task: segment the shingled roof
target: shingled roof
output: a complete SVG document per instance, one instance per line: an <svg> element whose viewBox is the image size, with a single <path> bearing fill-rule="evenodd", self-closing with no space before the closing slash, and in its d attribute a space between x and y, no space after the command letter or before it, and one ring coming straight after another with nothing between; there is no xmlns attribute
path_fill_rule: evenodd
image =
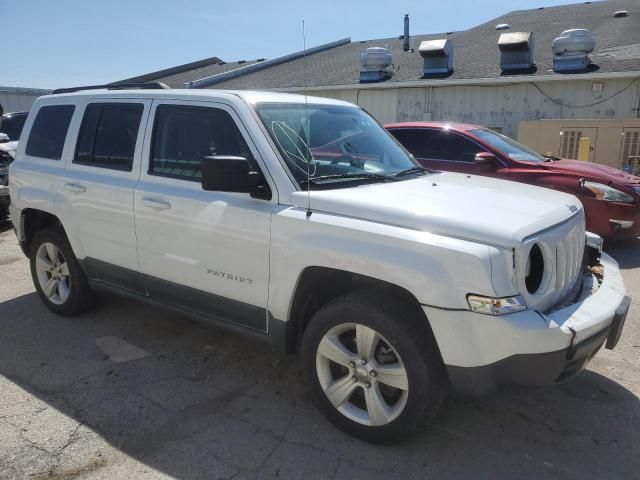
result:
<svg viewBox="0 0 640 480"><path fill-rule="evenodd" d="M597 43L595 51L591 55L593 65L590 70L603 73L616 72L640 72L640 3L636 0L610 0L528 10L514 11L465 31L415 36L416 50L422 40L445 38L451 39L454 47L454 70L448 79L489 79L502 77L497 41L501 31L496 31L495 26L504 22L512 26L507 32L526 31L533 32L535 46L534 53L535 71L529 74L533 78L552 75L561 75L553 71L552 41L563 31L572 28L587 28L595 34ZM385 83L423 81L422 69L423 59L417 51L412 53L403 52L403 39L392 38L353 42L262 70L213 84L210 88L253 89L290 88L304 86L305 79L304 62L306 62L306 80L309 87L358 84L360 68L359 57L365 49L372 46L385 46L390 49L396 71ZM629 16L613 18L616 10L628 10Z"/></svg>
<svg viewBox="0 0 640 480"><path fill-rule="evenodd" d="M422 73L423 59L417 51L420 41L447 38L453 42L454 71L444 78L451 80L495 79L506 76L500 69L500 56L497 44L500 33L521 31L533 32L535 69L523 76L531 79L562 75L553 71L552 42L562 31L573 28L587 28L595 34L597 45L591 56L592 64L589 71L602 73L633 72L640 75L640 2L636 0L608 0L526 10L514 11L464 31L414 36L416 52L403 52L403 38L390 38L329 44L303 58L275 60L264 64L264 68L239 70L263 60L231 62L226 63L215 57L121 81L161 81L173 88L184 88L188 82L205 79L211 88L248 89L290 89L304 86L313 87L349 85L359 84L360 55L367 47L382 46L389 48L392 55L394 72L391 78L381 83L392 84L399 82L425 81ZM494 26L505 23L511 26L510 30L497 31ZM613 14L619 10L628 10L628 16L615 18ZM221 74L235 70L233 78Z"/></svg>

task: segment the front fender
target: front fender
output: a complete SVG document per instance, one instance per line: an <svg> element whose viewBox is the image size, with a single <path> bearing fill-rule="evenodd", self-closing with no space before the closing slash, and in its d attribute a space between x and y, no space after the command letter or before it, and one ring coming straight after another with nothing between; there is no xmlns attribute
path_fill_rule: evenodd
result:
<svg viewBox="0 0 640 480"><path fill-rule="evenodd" d="M494 296L491 259L496 250L485 245L415 230L318 212L314 212L307 218L305 209L286 207L273 215L270 266L269 309L275 318L287 319L292 299L301 274L308 266L325 267L363 275L396 285L412 293L421 304L454 309L467 309L466 294L473 293Z"/></svg>

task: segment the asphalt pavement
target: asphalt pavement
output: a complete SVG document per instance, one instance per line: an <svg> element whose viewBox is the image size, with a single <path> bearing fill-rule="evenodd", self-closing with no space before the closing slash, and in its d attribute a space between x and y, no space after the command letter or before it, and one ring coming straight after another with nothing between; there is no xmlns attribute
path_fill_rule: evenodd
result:
<svg viewBox="0 0 640 480"><path fill-rule="evenodd" d="M173 478L186 479L384 479L475 479L528 478L627 479L640 477L640 239L610 246L609 252L621 263L627 287L634 300L618 347L613 351L602 350L583 373L565 384L549 388L504 391L482 402L449 398L439 416L419 436L397 446L373 446L345 435L328 423L313 405L296 357L280 357L267 345L193 321L176 314L111 295L101 295L91 312L75 318L59 318L44 308L34 291L27 262L8 223L0 224L0 478L57 479Z"/></svg>

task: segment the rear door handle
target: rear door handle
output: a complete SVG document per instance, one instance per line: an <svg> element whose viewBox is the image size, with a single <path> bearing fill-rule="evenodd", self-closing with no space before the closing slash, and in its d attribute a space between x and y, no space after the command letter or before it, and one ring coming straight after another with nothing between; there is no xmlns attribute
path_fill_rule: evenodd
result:
<svg viewBox="0 0 640 480"><path fill-rule="evenodd" d="M143 197L142 201L143 205L156 209L160 209L162 210L171 208L171 204L169 202L151 197Z"/></svg>
<svg viewBox="0 0 640 480"><path fill-rule="evenodd" d="M65 190L76 193L81 193L86 192L86 187L80 184L74 183L65 183L64 186Z"/></svg>

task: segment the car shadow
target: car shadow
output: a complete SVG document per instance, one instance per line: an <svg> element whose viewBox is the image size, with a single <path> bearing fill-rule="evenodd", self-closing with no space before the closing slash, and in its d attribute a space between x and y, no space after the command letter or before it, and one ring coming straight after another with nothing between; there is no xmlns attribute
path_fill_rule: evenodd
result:
<svg viewBox="0 0 640 480"><path fill-rule="evenodd" d="M611 240L607 241L604 248L605 252L612 256L619 264L621 269L631 269L640 267L640 238L629 238L631 239Z"/></svg>
<svg viewBox="0 0 640 480"><path fill-rule="evenodd" d="M640 407L639 399L622 385L589 370L562 386L544 389L507 391L481 403L450 398L440 415L419 436L399 445L382 447L355 440L332 427L311 404L304 377L295 358L281 358L267 345L140 304L109 295L101 297L94 311L72 319L55 316L44 309L35 292L0 303L0 374L38 399L45 407L22 413L40 416L45 409L55 409L86 427L129 456L177 479L228 477L241 473L240 477L323 478L540 478L564 476L612 478L634 477L640 469L637 447ZM117 352L104 347L115 338L129 347ZM95 468L102 468L110 462L108 453ZM44 428L37 420L24 428Z"/></svg>

